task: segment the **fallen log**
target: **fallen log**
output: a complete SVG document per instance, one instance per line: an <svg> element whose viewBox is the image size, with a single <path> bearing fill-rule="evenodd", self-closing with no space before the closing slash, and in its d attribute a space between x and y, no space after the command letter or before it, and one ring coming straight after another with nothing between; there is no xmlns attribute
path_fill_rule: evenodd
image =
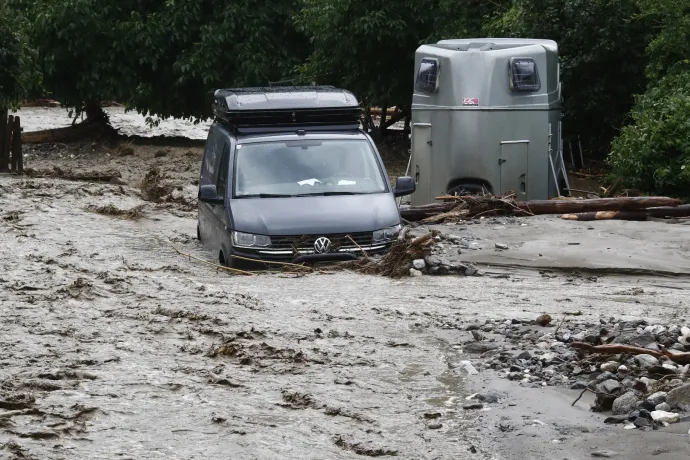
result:
<svg viewBox="0 0 690 460"><path fill-rule="evenodd" d="M645 215L656 217L663 215L674 216L690 216L690 208L686 209L682 204L682 200L666 197L627 197L568 200L547 200L517 201L507 198L498 198L490 196L442 196L435 198L442 202L423 205L400 207L401 217L408 221L417 221L426 219L439 214L451 212L460 202L464 203L469 210L468 217L491 214L534 215L563 214L596 213L602 211L642 211L649 208L656 210ZM611 219L613 215L602 214L596 219L591 217L585 218L590 220ZM673 208L679 208L678 214L671 213ZM630 213L627 220L635 220ZM618 217L623 218L625 214Z"/></svg>
<svg viewBox="0 0 690 460"><path fill-rule="evenodd" d="M647 221L648 214L644 211L608 211L588 212L572 214L564 214L560 216L561 219L568 220L583 221L606 220Z"/></svg>
<svg viewBox="0 0 690 460"><path fill-rule="evenodd" d="M445 203L434 203L426 205L410 206L405 206L400 208L400 214L402 218L408 221L419 221L442 213L446 213L451 211L459 205L455 202L447 202Z"/></svg>
<svg viewBox="0 0 690 460"><path fill-rule="evenodd" d="M675 207L660 207L650 208L638 211L606 211L590 212L571 214L566 214L559 216L565 220L589 221L600 220L616 220L639 221L645 221L649 217L661 218L676 217L690 217L690 205L683 205Z"/></svg>
<svg viewBox="0 0 690 460"><path fill-rule="evenodd" d="M671 353L666 348L661 351L657 351L644 348L627 345L617 344L598 345L596 346L586 343L580 342L574 342L570 344L571 347L586 353L599 354L615 354L628 353L637 355L644 354L652 356L656 358L666 357L677 364L690 364L690 353L684 352Z"/></svg>
<svg viewBox="0 0 690 460"><path fill-rule="evenodd" d="M657 207L649 208L645 210L648 216L653 217L659 218L672 217L690 217L690 204L685 204L687 205L683 205L672 207Z"/></svg>
<svg viewBox="0 0 690 460"><path fill-rule="evenodd" d="M88 139L100 140L102 139L117 138L118 133L115 129L108 125L99 123L82 123L72 126L47 130L22 133L22 143L27 144L60 143L67 143L81 141Z"/></svg>
<svg viewBox="0 0 690 460"><path fill-rule="evenodd" d="M426 218L421 221L421 223L426 224L433 224L442 223L447 220L461 220L469 215L470 211L466 209L462 209L460 210L454 210L447 212L434 215Z"/></svg>
<svg viewBox="0 0 690 460"><path fill-rule="evenodd" d="M538 200L519 202L515 202L516 207L536 215L541 214L581 213L585 212L608 211L630 211L656 207L676 207L682 205L682 201L678 199L666 197L620 197L616 198L607 198L580 200L565 201L555 200Z"/></svg>

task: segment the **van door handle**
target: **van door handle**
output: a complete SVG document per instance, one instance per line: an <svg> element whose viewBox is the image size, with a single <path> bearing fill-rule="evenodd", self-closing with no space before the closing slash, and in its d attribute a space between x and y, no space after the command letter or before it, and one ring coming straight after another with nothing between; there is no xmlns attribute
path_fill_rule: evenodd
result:
<svg viewBox="0 0 690 460"><path fill-rule="evenodd" d="M428 140L430 141L427 141L427 144L430 146L434 145L433 144L432 140Z"/></svg>
<svg viewBox="0 0 690 460"><path fill-rule="evenodd" d="M498 159L498 164L500 165L506 162L508 160L504 159Z"/></svg>

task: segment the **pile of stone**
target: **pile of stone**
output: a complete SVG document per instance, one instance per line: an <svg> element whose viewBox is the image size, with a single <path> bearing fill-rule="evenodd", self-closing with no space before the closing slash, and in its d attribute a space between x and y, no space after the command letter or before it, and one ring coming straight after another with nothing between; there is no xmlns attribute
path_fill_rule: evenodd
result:
<svg viewBox="0 0 690 460"><path fill-rule="evenodd" d="M566 386L572 389L597 394L591 410L600 412L611 411L613 416L606 419L607 423L625 423L627 428L652 429L661 425L678 422L682 418L680 412L690 412L690 348L690 327L650 325L643 321L627 322L613 320L601 320L599 324L586 324L573 321L551 326L551 318L545 315L535 321L525 322L514 320L505 322L489 321L468 326L476 342L466 344L465 352L486 352L481 366L485 369L495 369L507 378L534 387L552 385ZM584 348L595 352L581 353ZM622 350L614 354L610 350Z"/></svg>
<svg viewBox="0 0 690 460"><path fill-rule="evenodd" d="M452 274L470 276L476 276L480 273L474 265L466 262L450 261L448 256L452 254L460 254L464 250L474 246L474 241L478 238L470 237L460 237L456 235L436 234L434 237L434 244L430 249L430 253L421 258L412 260L412 265L410 269L410 276L416 277L424 274L433 275L447 275Z"/></svg>

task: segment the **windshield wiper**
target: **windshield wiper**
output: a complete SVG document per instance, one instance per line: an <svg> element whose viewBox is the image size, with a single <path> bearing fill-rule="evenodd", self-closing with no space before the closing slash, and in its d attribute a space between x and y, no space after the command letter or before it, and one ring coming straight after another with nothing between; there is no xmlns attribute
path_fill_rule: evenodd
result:
<svg viewBox="0 0 690 460"><path fill-rule="evenodd" d="M258 193L260 194L253 194L241 195L237 197L239 198L283 198L292 197L296 195L282 194Z"/></svg>
<svg viewBox="0 0 690 460"><path fill-rule="evenodd" d="M362 192L342 191L331 191L327 192L318 192L302 194L295 195L299 197L308 196L326 196L349 195L353 195L368 194L368 192Z"/></svg>

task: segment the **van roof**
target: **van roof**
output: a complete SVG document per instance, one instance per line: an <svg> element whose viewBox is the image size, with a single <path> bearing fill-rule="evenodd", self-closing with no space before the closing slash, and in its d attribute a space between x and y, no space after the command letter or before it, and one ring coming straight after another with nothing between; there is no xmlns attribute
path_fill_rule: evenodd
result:
<svg viewBox="0 0 690 460"><path fill-rule="evenodd" d="M339 108L359 107L357 99L351 92L331 86L288 86L286 87L262 87L217 89L214 94L216 101L220 103L224 102L225 107L231 111L302 109Z"/></svg>
<svg viewBox="0 0 690 460"><path fill-rule="evenodd" d="M337 130L359 128L361 109L356 98L351 92L330 86L292 86L290 87L268 87L220 89L214 92L213 112L217 120L236 132L250 132L273 131L277 129L290 130L321 127L332 127Z"/></svg>

